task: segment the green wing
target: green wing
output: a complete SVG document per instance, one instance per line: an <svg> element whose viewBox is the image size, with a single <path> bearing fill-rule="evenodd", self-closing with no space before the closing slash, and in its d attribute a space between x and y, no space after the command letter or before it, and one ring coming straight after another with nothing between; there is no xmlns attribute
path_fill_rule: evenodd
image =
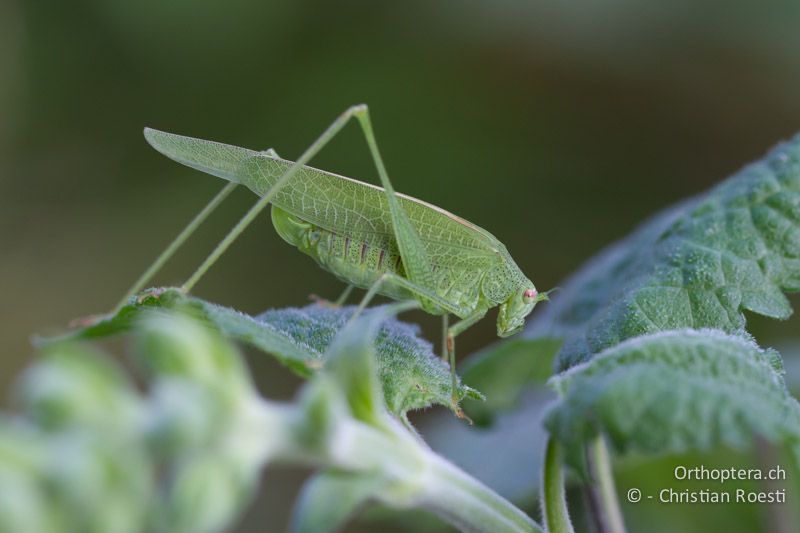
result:
<svg viewBox="0 0 800 533"><path fill-rule="evenodd" d="M164 155L182 164L236 183L247 184L240 180L237 173L244 161L251 157L258 156L259 152L231 145L172 134L149 128L144 128L144 134L145 138L151 146Z"/></svg>
<svg viewBox="0 0 800 533"><path fill-rule="evenodd" d="M388 204L383 188L310 167L304 166L277 194L273 201L275 205L294 215L320 227L387 250L397 249ZM259 195L263 195L290 166L292 162L240 147L167 133L147 128L144 133L147 141L157 150L171 159L193 168L246 186ZM454 268L485 268L495 264L507 255L505 247L488 232L440 208L406 195L398 194L399 201L424 245L432 264L450 266Z"/></svg>

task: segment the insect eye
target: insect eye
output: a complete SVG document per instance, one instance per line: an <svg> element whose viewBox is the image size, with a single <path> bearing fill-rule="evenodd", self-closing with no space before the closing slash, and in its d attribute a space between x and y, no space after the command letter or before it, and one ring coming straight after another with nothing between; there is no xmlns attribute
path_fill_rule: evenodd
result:
<svg viewBox="0 0 800 533"><path fill-rule="evenodd" d="M528 289L524 291L523 296L526 301L530 301L534 300L537 296L538 294L536 290L534 289Z"/></svg>

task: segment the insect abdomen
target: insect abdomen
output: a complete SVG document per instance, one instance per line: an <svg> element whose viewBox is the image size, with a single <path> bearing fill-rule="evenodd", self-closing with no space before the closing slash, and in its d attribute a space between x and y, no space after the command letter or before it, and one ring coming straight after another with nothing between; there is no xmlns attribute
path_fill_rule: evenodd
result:
<svg viewBox="0 0 800 533"><path fill-rule="evenodd" d="M319 265L347 283L366 289L373 284L382 273L389 272L405 277L400 254L395 250L389 250L318 227L291 214L273 205L272 210L272 220L276 230L283 239L316 260ZM398 298L405 298L409 296L396 291L388 291L392 294L380 291L388 296Z"/></svg>
<svg viewBox="0 0 800 533"><path fill-rule="evenodd" d="M276 230L283 239L314 259L324 269L330 272L346 283L366 289L372 286L383 273L389 272L405 278L406 276L398 250L393 245L390 249L337 233L320 227L287 212L273 204L272 209L272 219ZM434 290L440 296L462 308L473 309L478 305L480 294L479 288L483 274L479 271L472 269L456 271L434 265ZM396 300L416 298L404 288L395 284L387 283L382 286L378 293Z"/></svg>

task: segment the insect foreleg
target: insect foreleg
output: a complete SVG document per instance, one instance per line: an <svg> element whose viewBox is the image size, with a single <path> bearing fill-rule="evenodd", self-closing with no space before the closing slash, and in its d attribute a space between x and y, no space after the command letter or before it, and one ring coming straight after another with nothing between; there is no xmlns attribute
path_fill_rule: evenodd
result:
<svg viewBox="0 0 800 533"><path fill-rule="evenodd" d="M457 378L455 368L455 337L473 325L484 317L487 312L487 308L478 308L470 315L446 329L445 339L446 352L450 365L452 384L452 396L451 400L456 411L457 416L461 418L465 417L458 406L459 399L457 396Z"/></svg>

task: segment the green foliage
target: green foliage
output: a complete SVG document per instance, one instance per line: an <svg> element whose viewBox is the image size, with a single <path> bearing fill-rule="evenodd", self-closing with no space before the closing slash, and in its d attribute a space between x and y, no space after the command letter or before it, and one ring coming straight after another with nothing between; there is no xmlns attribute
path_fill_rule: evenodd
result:
<svg viewBox="0 0 800 533"><path fill-rule="evenodd" d="M575 533L569 515L567 504L562 469L561 470L562 454L560 444L553 438L548 440L545 452L544 468L542 475L542 501L555 503L551 505L542 505L542 512L546 530L561 533Z"/></svg>
<svg viewBox="0 0 800 533"><path fill-rule="evenodd" d="M782 291L800 291L800 136L775 148L762 162L754 163L704 195L666 211L621 242L602 253L575 275L529 330L529 335L558 335L566 340L555 365L563 371L551 380L562 397L548 418L547 426L565 445L569 462L584 472L582 446L602 430L620 451L631 450L649 453L681 452L721 445L742 447L754 432L776 443L794 443L798 434L797 403L787 394L779 372L780 358L776 352L765 352L743 339L746 310L777 318L786 318L793 312Z"/></svg>
<svg viewBox="0 0 800 533"><path fill-rule="evenodd" d="M524 340L501 345L466 361L462 375L483 390L490 400L477 411L478 420L485 421L514 405L522 391L536 381L525 368L535 365L523 355L534 356L537 340L543 348L555 337L565 341L554 365L559 372L550 380L560 397L549 411L545 426L564 448L566 462L586 476L584 447L600 434L605 435L619 452L658 454L709 450L716 446L746 447L756 434L775 444L789 446L797 459L800 434L800 409L783 384L780 356L775 351L758 349L745 332L744 310L786 319L792 311L782 291L800 291L800 136L774 149L763 161L751 165L707 193L670 209L586 264L531 324ZM500 370L504 359L513 371ZM484 381L472 377L485 370Z"/></svg>
<svg viewBox="0 0 800 533"><path fill-rule="evenodd" d="M149 393L144 398L114 363L80 345L59 343L48 346L44 359L30 369L19 383L17 395L21 410L18 415L0 420L0 496L0 531L29 531L56 532L217 531L230 522L245 502L263 461L264 442L250 429L258 422L258 401L237 353L216 334L181 315L161 313L151 314L139 324L136 362L150 370Z"/></svg>
<svg viewBox="0 0 800 533"><path fill-rule="evenodd" d="M269 311L255 318L190 296L172 288L142 292L114 315L86 321L80 330L45 344L45 357L18 382L19 415L0 419L0 530L73 531L218 531L229 526L252 495L262 467L273 462L314 466L317 470L304 491L292 520L293 531L336 531L360 508L372 501L394 509L424 508L455 527L472 531L540 531L538 525L516 507L431 451L411 427L406 412L436 404L451 407L449 370L415 328L394 318L408 303L373 308L353 320L353 309L320 305ZM792 312L783 291L800 290L800 140L799 136L704 195L668 211L604 253L577 274L530 329L528 338L502 342L465 363L465 378L489 394L489 402L465 405L480 424L513 407L525 386L545 379L553 355L560 373L550 379L558 395L544 422L551 435L544 471L544 517L569 530L560 466L563 460L589 480L585 445L607 438L617 451L658 454L748 446L756 435L788 448L800 458L800 404L786 391L779 354L759 348L745 333L744 310L784 319ZM274 403L257 396L244 362L230 341L242 342L270 354L308 380L293 403ZM143 371L147 389L142 394L114 363L76 343L125 332L133 333L135 366ZM481 398L476 391L459 383L458 397ZM594 464L593 475L605 468Z"/></svg>
<svg viewBox="0 0 800 533"><path fill-rule="evenodd" d="M323 467L322 477L313 478L305 491L293 524L296 531L335 531L358 505L369 499L397 508L423 507L435 513L446 522L461 528L476 531L541 531L537 524L502 498L431 451L423 441L395 418L388 416L374 366L374 337L386 316L404 304L398 304L386 308L373 310L346 326L329 348L328 365L301 392L299 411L293 418L301 422L292 425L296 442L286 451L297 455L298 447ZM329 500L331 485L344 489L342 507L331 505Z"/></svg>
<svg viewBox="0 0 800 533"><path fill-rule="evenodd" d="M266 437L252 428L263 423L261 401L249 379L249 375L237 351L215 331L181 314L156 311L145 316L138 345L139 361L151 372L152 388L148 403L151 410L149 438L157 450L169 460L165 478L166 495L159 501L163 507L153 514L159 518L159 524L165 531L218 531L231 521L248 501L266 456L268 446Z"/></svg>
<svg viewBox="0 0 800 533"><path fill-rule="evenodd" d="M74 333L69 337L87 340L96 339L132 330L143 311L154 308L183 309L213 324L228 337L248 344L275 357L286 366L305 377L325 365L327 351L334 338L350 319L355 309L351 306L341 308L320 304L312 304L305 307L271 310L255 317L187 295L177 289L168 288L148 290L134 298L115 315L102 318ZM407 411L437 404L452 407L449 367L436 356L430 343L419 337L419 328L386 316L376 338L377 363L387 406L394 413L404 416ZM478 391L460 384L458 393L460 397L482 398Z"/></svg>
<svg viewBox="0 0 800 533"><path fill-rule="evenodd" d="M434 353L432 344L420 337L418 326L405 323L390 317L385 317L375 337L375 348L377 369L382 385L384 400L391 413L403 414L410 410L419 409L435 404L451 407L451 385L449 367ZM310 305L303 308L291 308L268 311L259 316L258 320L270 325L300 345L310 346L315 359L322 361L326 350L336 335L350 319L356 307L337 308L321 305ZM459 384L458 396L482 400L483 396L471 387Z"/></svg>
<svg viewBox="0 0 800 533"><path fill-rule="evenodd" d="M399 304L370 310L341 329L320 359L326 365L312 376L293 404L263 401L254 390L241 355L206 316L198 318L196 305L186 299L174 308L140 308L135 324L134 363L145 372L147 392L141 395L111 360L99 357L71 340L48 344L48 355L21 380L18 395L23 412L17 417L0 420L0 531L67 531L128 532L148 530L178 532L220 531L229 526L252 496L262 469L270 461L319 467L323 472L305 493L302 520L296 521L296 530L333 531L362 503L371 499L396 508L425 507L452 524L479 524L482 531L529 532L540 531L534 522L515 507L433 453L406 424L387 410L375 358L376 342L390 316L409 305ZM335 477L356 488L348 505L330 505L327 480ZM99 323L90 336L120 327L111 320Z"/></svg>
<svg viewBox="0 0 800 533"><path fill-rule="evenodd" d="M571 280L530 330L531 335L544 334L563 337L566 342L558 357L558 369L566 369L625 339L654 332L686 328L715 328L731 333L744 330L744 310L776 318L787 318L792 311L782 291L800 291L800 140L799 136L775 148L764 160L750 165L706 194L663 213L626 239L607 250L591 261Z"/></svg>
<svg viewBox="0 0 800 533"><path fill-rule="evenodd" d="M552 383L561 396L548 415L545 426L565 445L568 461L581 471L585 471L583 445L602 431L619 452L634 451L648 454L681 453L693 450L709 450L721 445L741 448L752 443L753 436L759 435L773 442L794 446L800 453L800 406L788 393L783 382L779 359L775 352L762 350L749 340L712 330L676 330L630 339L596 355L589 361L553 378Z"/></svg>

